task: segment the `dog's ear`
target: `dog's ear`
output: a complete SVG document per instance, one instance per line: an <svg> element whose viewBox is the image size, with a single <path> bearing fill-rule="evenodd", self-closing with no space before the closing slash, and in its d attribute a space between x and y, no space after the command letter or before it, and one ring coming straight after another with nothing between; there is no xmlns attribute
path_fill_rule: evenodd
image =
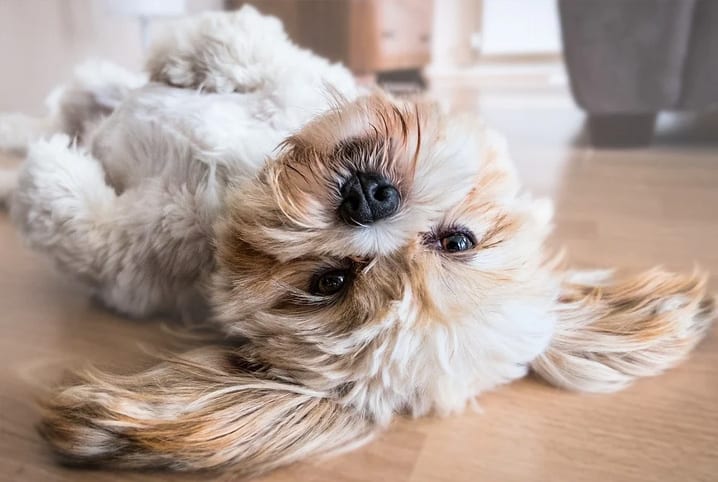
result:
<svg viewBox="0 0 718 482"><path fill-rule="evenodd" d="M552 341L546 352L533 362L532 367L537 374L553 384L570 389L593 392L608 392L622 388L638 377L656 375L678 364L705 335L715 314L715 299L705 293L706 276L697 275L678 275L655 269L636 276L620 280L605 272L579 272L566 275L557 309L557 327Z"/></svg>
<svg viewBox="0 0 718 482"><path fill-rule="evenodd" d="M114 376L95 372L85 374L81 382L64 388L44 404L44 415L39 430L64 461L73 464L104 464L132 468L149 468L168 467L181 470L210 469L236 463L238 473L253 475L315 454L338 451L369 440L375 426L358 412L344 406L327 396L298 385L272 378L264 371L249 372L248 365L233 359L237 353L218 348L208 348L179 357L169 359L154 368L134 376Z"/></svg>

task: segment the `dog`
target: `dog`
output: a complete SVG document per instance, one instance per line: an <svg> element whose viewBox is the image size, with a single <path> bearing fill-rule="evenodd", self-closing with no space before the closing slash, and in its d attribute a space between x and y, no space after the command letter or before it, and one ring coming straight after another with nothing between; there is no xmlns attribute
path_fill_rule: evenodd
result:
<svg viewBox="0 0 718 482"><path fill-rule="evenodd" d="M59 126L68 133L32 143L10 199L11 216L32 247L44 252L113 308L136 318L163 311L194 317L195 305L205 303L209 321L227 336L229 345L213 345L167 358L149 370L128 377L90 371L43 402L42 435L65 462L135 468L212 469L229 466L252 476L315 455L351 449L368 441L398 416L450 415L461 411L481 393L533 372L558 388L589 392L612 392L640 377L656 375L682 361L709 330L716 303L706 291L706 276L673 274L657 269L621 279L605 271L566 271L544 243L551 228L551 203L522 192L503 138L475 119L447 116L426 100L398 100L378 91L362 92L346 71L290 44L277 21L246 7L237 13L207 15L182 24L149 57L150 84L116 86L117 75L98 83L79 82L62 105L83 106L54 115L74 122L27 122L31 126ZM97 89L118 93L103 103Z"/></svg>

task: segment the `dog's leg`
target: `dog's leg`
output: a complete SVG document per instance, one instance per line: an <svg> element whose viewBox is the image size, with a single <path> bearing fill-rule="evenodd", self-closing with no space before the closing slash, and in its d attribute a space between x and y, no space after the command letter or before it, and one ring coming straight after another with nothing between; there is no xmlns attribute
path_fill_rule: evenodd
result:
<svg viewBox="0 0 718 482"><path fill-rule="evenodd" d="M48 141L41 141L32 145L19 175L18 186L11 203L11 216L30 245L45 253L68 274L85 283L109 306L131 316L145 316L158 311L175 309L178 295L185 292L200 280L200 276L212 268L211 228L213 197L217 195L202 188L192 191L182 187L172 188L159 180L147 179L141 189L131 189L119 195L105 182L105 174L99 162L88 154L70 145L70 139L64 135L55 135Z"/></svg>
<svg viewBox="0 0 718 482"><path fill-rule="evenodd" d="M280 21L275 17L263 15L250 5L244 5L241 9L230 13L209 13L174 23L153 43L146 64L151 80L174 86L218 93L248 93L264 90L270 91L272 96L288 96L286 102L297 103L296 95L286 91L301 77L304 88L300 95L312 94L311 89L324 89L328 87L343 95L355 95L356 85L348 70L338 65L331 65L325 60L293 44L287 36Z"/></svg>
<svg viewBox="0 0 718 482"><path fill-rule="evenodd" d="M95 220L101 219L104 213L109 212L115 199L115 192L104 182L104 174L99 163L89 156L70 146L71 140L65 135L57 134L47 141L40 141L32 145L27 158L19 173L17 190L11 202L11 215L26 239L31 245L47 252L66 268L83 278L95 280L98 274L96 262L100 248L91 244L101 242L101 234Z"/></svg>
<svg viewBox="0 0 718 482"><path fill-rule="evenodd" d="M212 13L176 22L166 29L152 45L146 64L151 80L178 87L201 89L208 92L251 92L269 82L276 82L278 78L271 78L271 66L277 63L277 57L291 47L281 24L276 18L262 15L254 8L246 6L236 12L219 14Z"/></svg>
<svg viewBox="0 0 718 482"><path fill-rule="evenodd" d="M73 138L83 139L101 119L110 114L128 94L132 90L141 86L147 82L145 76L129 72L122 68L108 62L91 61L79 65L75 70L72 78L69 83L56 89L48 96L47 103L49 111L47 117L37 118L17 113L0 113L0 150L24 154L28 146L33 142L56 133L64 133Z"/></svg>
<svg viewBox="0 0 718 482"><path fill-rule="evenodd" d="M566 277L557 309L557 325L554 337L547 351L533 362L533 370L551 383L565 388L583 391L606 392L620 389L639 377L656 375L678 364L706 334L715 315L715 299L706 293L705 277L697 275L678 275L657 269L622 280L614 280L610 273L576 273Z"/></svg>
<svg viewBox="0 0 718 482"><path fill-rule="evenodd" d="M180 470L211 469L235 463L239 472L252 475L317 454L348 449L370 439L374 429L372 422L357 412L341 405L323 393L271 377L264 372L243 372L240 355L226 349L210 347L168 360L144 373L123 377L92 372L85 375L80 383L63 389L44 404L45 411L40 430L59 455L70 463L111 465L134 468L168 467Z"/></svg>

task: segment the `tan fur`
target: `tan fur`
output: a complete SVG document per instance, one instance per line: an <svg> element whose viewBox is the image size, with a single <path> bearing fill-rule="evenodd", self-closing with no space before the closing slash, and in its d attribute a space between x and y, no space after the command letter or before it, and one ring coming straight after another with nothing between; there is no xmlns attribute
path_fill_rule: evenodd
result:
<svg viewBox="0 0 718 482"><path fill-rule="evenodd" d="M256 370L250 374L236 370L243 362L241 353L217 347L209 347L178 357L174 357L143 373L125 377L89 372L84 374L79 382L59 391L43 405L45 416L40 427L41 433L69 463L111 464L123 467L167 467L182 470L216 468L233 463L241 473L250 474L270 469L330 449L337 450L369 440L374 423L356 412L347 410L325 394Z"/></svg>
<svg viewBox="0 0 718 482"><path fill-rule="evenodd" d="M715 299L705 293L706 276L696 273L692 275L676 275L657 268L641 274L616 280L610 275L602 275L592 280L572 280L570 276L564 281L558 307L559 321L550 348L532 364L533 369L545 379L561 387L582 391L607 392L622 388L638 377L657 375L681 362L706 334L715 315Z"/></svg>

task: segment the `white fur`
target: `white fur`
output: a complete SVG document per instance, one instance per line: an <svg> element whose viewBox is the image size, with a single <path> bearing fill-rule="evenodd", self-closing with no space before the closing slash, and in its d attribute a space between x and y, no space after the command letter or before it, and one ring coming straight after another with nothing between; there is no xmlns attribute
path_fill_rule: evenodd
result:
<svg viewBox="0 0 718 482"><path fill-rule="evenodd" d="M333 65L307 50L301 49L290 42L277 18L262 15L252 7L246 6L234 13L209 13L180 22L160 36L153 46L147 64L152 80L182 87L190 87L217 93L256 93L264 102L264 114L271 115L289 100L297 109L303 106L311 113L315 113L325 105L326 98L317 104L317 88L323 84L351 96L355 90L353 78L345 68L337 64Z"/></svg>

